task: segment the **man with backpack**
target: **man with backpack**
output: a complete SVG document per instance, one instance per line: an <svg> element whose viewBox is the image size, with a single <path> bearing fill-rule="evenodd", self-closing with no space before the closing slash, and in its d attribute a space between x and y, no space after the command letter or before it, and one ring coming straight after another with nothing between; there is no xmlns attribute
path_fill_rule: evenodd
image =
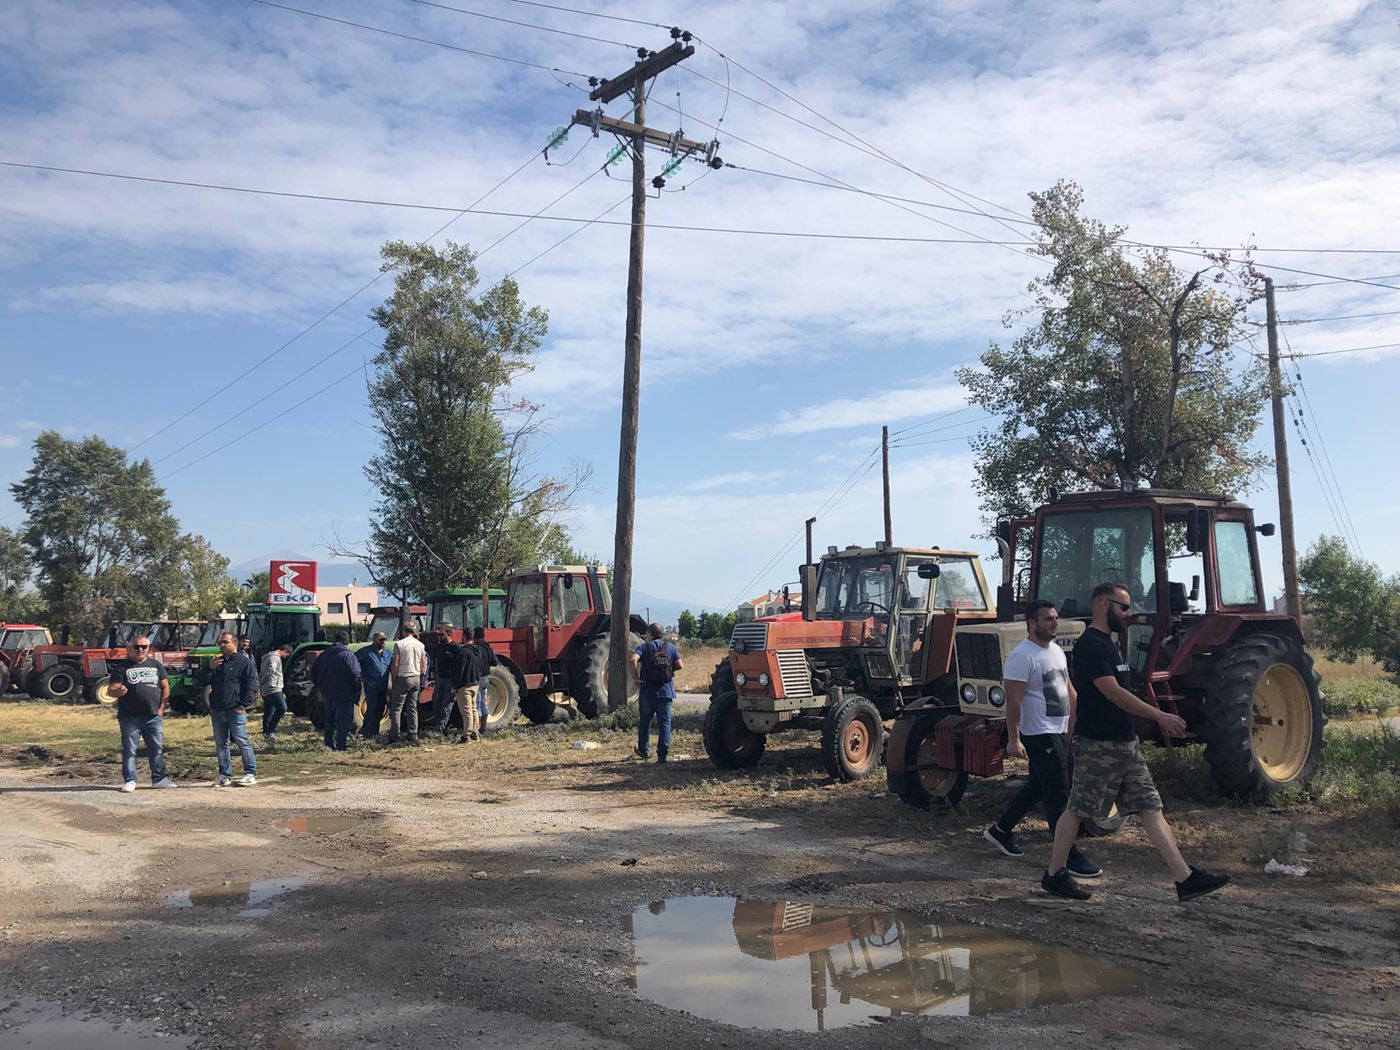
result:
<svg viewBox="0 0 1400 1050"><path fill-rule="evenodd" d="M637 756L644 760L649 758L650 725L654 716L658 726L657 756L660 763L666 763L671 741L671 706L675 696L674 673L682 667L680 655L673 644L664 640L662 625L653 622L648 629L648 639L635 649L631 659L632 672L639 684L639 716Z"/></svg>

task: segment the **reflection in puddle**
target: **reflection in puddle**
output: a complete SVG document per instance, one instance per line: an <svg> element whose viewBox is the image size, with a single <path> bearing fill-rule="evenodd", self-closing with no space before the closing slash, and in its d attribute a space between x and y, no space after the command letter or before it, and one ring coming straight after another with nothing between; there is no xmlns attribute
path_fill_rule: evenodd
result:
<svg viewBox="0 0 1400 1050"><path fill-rule="evenodd" d="M363 822L358 817L339 815L326 815L318 816L298 815L288 819L282 826L293 834L326 834L342 832L350 829Z"/></svg>
<svg viewBox="0 0 1400 1050"><path fill-rule="evenodd" d="M1146 989L1143 974L1054 945L1020 939L978 926L945 924L908 912L816 906L804 903L711 897L688 897L650 903L623 920L633 942L633 987L644 998L703 1017L744 1027L819 1030L869 1023L873 1017L922 1014L979 1015L1112 995L1142 995Z"/></svg>
<svg viewBox="0 0 1400 1050"><path fill-rule="evenodd" d="M239 908L237 918L258 918L270 913L270 905L276 898L305 887L311 883L310 876L291 876L277 879L257 880L249 882L233 882L215 888L181 891L166 898L165 905L177 908Z"/></svg>
<svg viewBox="0 0 1400 1050"><path fill-rule="evenodd" d="M156 1050L182 1050L192 1042L188 1037L167 1034L154 1028L145 1034L128 1025L119 1026L101 1021L68 1017L56 1006L41 1006L32 1002L22 1002L9 1009L0 1010L0 1024L7 1025L0 1033L0 1050L20 1049L31 1050Z"/></svg>

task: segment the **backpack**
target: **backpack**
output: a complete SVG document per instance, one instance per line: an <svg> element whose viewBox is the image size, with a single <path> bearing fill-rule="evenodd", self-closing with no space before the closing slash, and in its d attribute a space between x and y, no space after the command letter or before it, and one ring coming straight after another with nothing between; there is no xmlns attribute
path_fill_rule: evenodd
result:
<svg viewBox="0 0 1400 1050"><path fill-rule="evenodd" d="M664 640L654 640L648 643L640 662L641 680L646 684L662 686L673 680L673 668L668 645Z"/></svg>

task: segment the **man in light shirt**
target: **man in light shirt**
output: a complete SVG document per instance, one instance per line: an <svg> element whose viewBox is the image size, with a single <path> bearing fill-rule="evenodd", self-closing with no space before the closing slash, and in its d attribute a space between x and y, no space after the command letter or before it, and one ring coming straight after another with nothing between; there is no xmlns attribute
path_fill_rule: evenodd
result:
<svg viewBox="0 0 1400 1050"><path fill-rule="evenodd" d="M1052 833L1068 802L1071 781L1070 740L1077 698L1064 650L1055 643L1059 617L1053 602L1041 599L1028 603L1026 615L1027 638L1018 644L1006 660L1003 670L1008 732L1007 756L1029 760L1029 777L1018 793L1012 798L999 819L982 834L1006 856L1017 857L1024 855L1013 834L1017 825L1037 802L1043 802L1047 822ZM1102 870L1074 847L1066 865L1075 878L1096 878Z"/></svg>
<svg viewBox="0 0 1400 1050"><path fill-rule="evenodd" d="M400 725L404 726L409 744L418 745L418 699L426 666L426 648L416 636L416 628L411 622L403 626L404 636L395 643L390 666L391 698L391 721L388 740L390 744L397 743L400 736ZM401 724L401 717L405 713L407 719Z"/></svg>

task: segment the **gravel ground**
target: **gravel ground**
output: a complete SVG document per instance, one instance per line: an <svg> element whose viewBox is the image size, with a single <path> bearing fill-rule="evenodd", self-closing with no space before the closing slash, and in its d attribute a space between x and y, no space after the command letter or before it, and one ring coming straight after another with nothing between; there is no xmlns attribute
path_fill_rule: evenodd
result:
<svg viewBox="0 0 1400 1050"><path fill-rule="evenodd" d="M1045 832L1028 834L1026 859L1002 859L976 836L1011 784L979 784L970 810L928 818L881 796L881 784L832 785L821 775L808 741L777 748L758 769L729 778L711 770L691 731L680 735L671 769L627 761L628 734L603 735L597 748L576 751L566 730L484 749L425 748L399 765L356 770L353 758L324 780L269 779L250 789L116 792L109 770L0 766L0 1050L24 1046L283 1048L512 1046L581 1050L712 1045L773 1047L1083 1046L1086 1041L1139 1048L1400 1046L1400 890L1394 875L1365 883L1338 876L1270 881L1235 856L1223 860L1238 882L1220 896L1181 907L1137 831L1093 844L1108 873L1089 904L1057 902L1032 889ZM1148 994L982 1016L884 1017L885 1023L815 1034L744 1029L651 1004L634 994L633 945L624 918L651 900L712 895L914 909L953 922L1072 946L1140 972ZM265 901L228 902L256 879L306 884ZM289 831L289 820L329 816L355 818L349 827L327 833ZM1186 829L1226 819L1266 822L1270 817L1201 814L1179 805ZM40 1041L55 1018L74 1027L57 1042Z"/></svg>

